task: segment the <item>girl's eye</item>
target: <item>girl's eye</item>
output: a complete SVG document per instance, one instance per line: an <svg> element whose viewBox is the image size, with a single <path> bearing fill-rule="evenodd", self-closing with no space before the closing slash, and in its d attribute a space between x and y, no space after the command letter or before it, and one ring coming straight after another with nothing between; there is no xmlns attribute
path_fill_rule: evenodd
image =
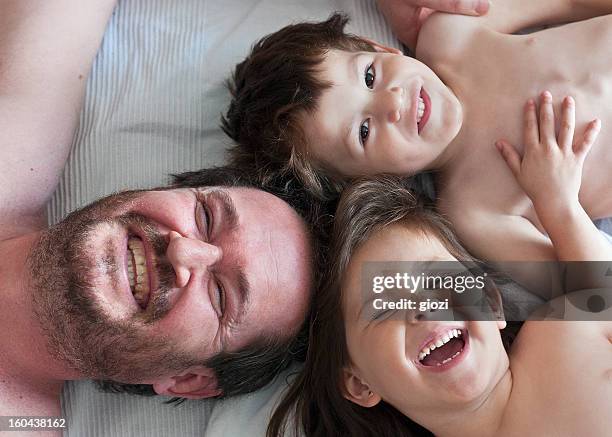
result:
<svg viewBox="0 0 612 437"><path fill-rule="evenodd" d="M362 146L365 145L369 135L369 119L366 119L361 125L359 131L359 139Z"/></svg>
<svg viewBox="0 0 612 437"><path fill-rule="evenodd" d="M364 75L364 79L366 86L370 89L372 89L374 85L376 74L373 64L369 64L366 70Z"/></svg>
<svg viewBox="0 0 612 437"><path fill-rule="evenodd" d="M387 320L395 315L395 314L399 311L397 310L386 309L374 314L373 321L378 321Z"/></svg>
<svg viewBox="0 0 612 437"><path fill-rule="evenodd" d="M390 312L390 310L386 310L379 312L374 315L373 320L380 320Z"/></svg>

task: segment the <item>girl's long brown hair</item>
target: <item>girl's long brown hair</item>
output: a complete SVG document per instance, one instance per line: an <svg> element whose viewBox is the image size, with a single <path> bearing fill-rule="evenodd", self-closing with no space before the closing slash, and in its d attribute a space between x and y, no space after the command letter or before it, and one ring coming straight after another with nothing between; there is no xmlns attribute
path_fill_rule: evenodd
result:
<svg viewBox="0 0 612 437"><path fill-rule="evenodd" d="M432 434L384 401L371 408L364 408L345 399L343 395L343 369L351 362L347 349L342 305L343 295L342 285L349 262L356 250L376 232L394 223L400 223L417 228L438 238L456 259L476 262L459 243L445 220L431 208L415 197L410 187L410 181L396 176L383 175L378 177L359 180L345 190L338 205L333 229L330 256L331 264L322 288L315 296L311 321L308 349L305 365L285 394L272 417L267 432L267 437L296 436L302 435L318 437L348 436L355 437L374 437L431 436ZM521 324L516 324L505 330L504 346L508 347Z"/></svg>

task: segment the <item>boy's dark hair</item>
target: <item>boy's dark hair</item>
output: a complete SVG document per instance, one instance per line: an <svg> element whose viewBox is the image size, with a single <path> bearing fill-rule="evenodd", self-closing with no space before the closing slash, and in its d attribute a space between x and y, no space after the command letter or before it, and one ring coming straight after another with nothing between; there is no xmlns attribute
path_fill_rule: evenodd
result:
<svg viewBox="0 0 612 437"><path fill-rule="evenodd" d="M318 70L327 52L333 49L348 51L374 51L374 47L367 41L357 36L345 33L345 27L349 20L346 15L335 13L325 22L292 24L263 38L254 45L248 57L236 67L227 85L233 98L226 115L222 117L222 129L237 144L229 150L231 164L243 169L262 185L267 185L271 179L290 176L295 177L316 197L325 199L337 194L343 186L338 178L308 155L304 133L300 125L300 116L315 111L322 92L332 84L317 77Z"/></svg>

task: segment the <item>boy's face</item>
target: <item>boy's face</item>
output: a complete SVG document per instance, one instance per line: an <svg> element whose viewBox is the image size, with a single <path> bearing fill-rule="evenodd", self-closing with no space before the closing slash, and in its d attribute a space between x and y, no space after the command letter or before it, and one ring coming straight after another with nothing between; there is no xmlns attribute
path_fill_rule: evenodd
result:
<svg viewBox="0 0 612 437"><path fill-rule="evenodd" d="M462 109L457 98L427 66L414 59L400 54L392 49L377 47L377 52L350 52L335 50L328 52L321 66L320 78L332 82L332 87L323 92L317 110L313 113L304 115L303 121L309 149L316 159L344 175L376 174L382 172L409 174L436 167L436 160L458 133L462 123Z"/></svg>

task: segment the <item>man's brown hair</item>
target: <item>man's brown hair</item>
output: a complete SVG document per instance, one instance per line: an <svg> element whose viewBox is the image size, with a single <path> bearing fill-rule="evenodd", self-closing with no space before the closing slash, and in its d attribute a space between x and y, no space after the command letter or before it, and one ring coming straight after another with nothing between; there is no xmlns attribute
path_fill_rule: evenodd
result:
<svg viewBox="0 0 612 437"><path fill-rule="evenodd" d="M261 184L266 185L279 178L295 177L315 196L323 199L338 193L342 185L337 177L308 154L304 132L300 125L300 116L315 111L322 92L333 84L317 77L317 73L326 53L333 49L348 51L374 51L373 46L365 40L345 32L345 27L349 20L346 15L335 13L326 21L315 23L300 23L287 26L257 42L246 59L237 65L228 84L232 97L230 107L221 121L223 130L237 144L229 150L231 164L243 169Z"/></svg>

